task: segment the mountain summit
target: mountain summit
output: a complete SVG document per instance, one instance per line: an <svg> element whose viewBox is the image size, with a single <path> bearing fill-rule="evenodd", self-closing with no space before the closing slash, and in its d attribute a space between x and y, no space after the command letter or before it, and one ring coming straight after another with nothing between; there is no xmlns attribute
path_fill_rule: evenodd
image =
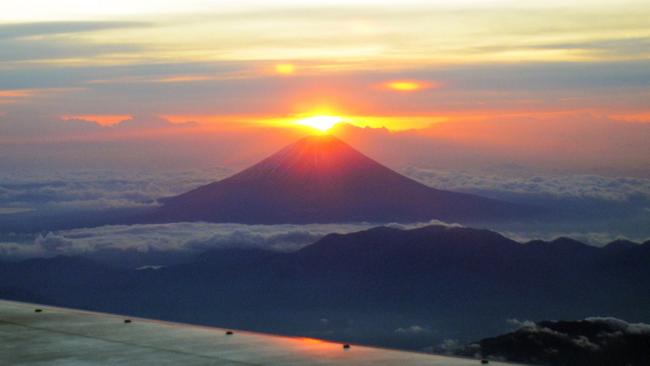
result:
<svg viewBox="0 0 650 366"><path fill-rule="evenodd" d="M438 190L419 183L392 170L369 158L337 138L329 135L304 137L251 167L226 179L206 185L177 196L164 199L156 217L164 221L202 221L270 224L291 223L372 222L404 222L437 219L453 220L498 218L518 216L527 208L503 202L471 195Z"/></svg>

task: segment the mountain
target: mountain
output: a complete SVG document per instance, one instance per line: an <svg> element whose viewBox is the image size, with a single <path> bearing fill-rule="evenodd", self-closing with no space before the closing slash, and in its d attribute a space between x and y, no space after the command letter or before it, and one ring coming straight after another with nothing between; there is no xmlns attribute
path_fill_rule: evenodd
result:
<svg viewBox="0 0 650 366"><path fill-rule="evenodd" d="M427 221L432 219L453 220L482 219L497 219L530 216L532 208L467 194L438 190L419 183L392 170L369 158L335 137L327 135L306 137L288 146L253 166L226 179L203 186L183 194L161 200L162 206L155 215L157 221L204 221L273 224L286 223L377 222L400 222Z"/></svg>
<svg viewBox="0 0 650 366"><path fill-rule="evenodd" d="M503 333L510 329L506 319L578 319L594 316L612 316L637 322L650 322L650 244L616 245L617 250L595 247L567 239L521 243L488 230L437 225L408 230L380 227L349 234L331 234L295 252L277 252L252 248L224 248L202 253L191 262L154 269L140 270L106 266L87 259L61 257L0 264L0 289L11 289L11 298L19 298L21 293L44 299L56 299L58 305L122 313L169 320L299 335L395 347L416 349L440 343L447 338L467 342Z"/></svg>

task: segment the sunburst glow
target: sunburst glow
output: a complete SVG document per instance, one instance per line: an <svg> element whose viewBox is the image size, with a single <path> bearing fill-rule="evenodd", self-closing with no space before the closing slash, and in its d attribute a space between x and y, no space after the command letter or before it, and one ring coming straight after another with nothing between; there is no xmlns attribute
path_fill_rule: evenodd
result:
<svg viewBox="0 0 650 366"><path fill-rule="evenodd" d="M301 119L297 121L298 124L311 127L320 131L325 132L338 123L342 121L342 118L339 116L334 116L320 115L318 116L314 116Z"/></svg>

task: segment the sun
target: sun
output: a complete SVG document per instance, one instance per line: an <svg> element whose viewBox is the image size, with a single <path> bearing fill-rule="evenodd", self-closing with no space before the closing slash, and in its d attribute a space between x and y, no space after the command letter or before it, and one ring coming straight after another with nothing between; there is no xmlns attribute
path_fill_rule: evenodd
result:
<svg viewBox="0 0 650 366"><path fill-rule="evenodd" d="M311 127L318 130L322 132L326 132L333 126L338 123L342 121L342 118L339 116L320 115L316 116L313 116L301 119L297 121L298 124Z"/></svg>

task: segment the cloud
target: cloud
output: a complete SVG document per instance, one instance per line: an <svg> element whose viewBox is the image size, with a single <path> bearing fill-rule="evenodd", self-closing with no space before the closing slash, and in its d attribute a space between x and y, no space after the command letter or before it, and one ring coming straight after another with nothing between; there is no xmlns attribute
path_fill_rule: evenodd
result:
<svg viewBox="0 0 650 366"><path fill-rule="evenodd" d="M15 141L20 141L36 143L42 143L62 141L93 141L100 140L105 141L141 139L166 133L170 131L179 132L183 129L190 130L198 126L192 122L185 122L173 123L166 119L155 115L139 114L128 116L123 120L111 125L102 125L97 121L92 120L92 116L86 118L70 116L57 117L46 115L29 115L28 113L14 112L4 115L0 115L0 144ZM39 92L49 92L49 88Z"/></svg>
<svg viewBox="0 0 650 366"><path fill-rule="evenodd" d="M579 323L591 323L599 326L603 328L602 332L598 334L598 337L609 336L619 336L631 334L634 335L650 335L650 324L642 323L632 323L613 317L588 317L583 320L570 322L578 324L572 328L566 327L564 328L576 330L579 329ZM529 333L545 333L563 337L571 337L572 331L562 332L554 329L561 328L559 322L555 321L535 322L528 320L521 321L516 319L507 319L507 323L516 327L518 331ZM585 345L585 337L581 336L574 340L577 345L581 344L591 348L591 345Z"/></svg>
<svg viewBox="0 0 650 366"><path fill-rule="evenodd" d="M650 332L650 325L642 323L630 323L616 318L606 317L595 317L582 320L523 322L510 319L508 323L522 325L517 330L491 338L484 339L456 352L457 354L530 364L577 365L592 365L603 359L606 364L618 362L625 364L632 364L647 357L647 350L642 345L647 343Z"/></svg>
<svg viewBox="0 0 650 366"><path fill-rule="evenodd" d="M0 207L0 215L10 215L20 213L24 213L33 211L34 210L30 208L20 207Z"/></svg>
<svg viewBox="0 0 650 366"><path fill-rule="evenodd" d="M620 55L625 55L638 54L644 50L650 50L650 38L646 37L635 37L633 38L613 38L602 40L578 42L552 43L547 43L535 45L527 45L526 48L537 49L565 49L587 51L594 55L604 56L606 55L620 57Z"/></svg>
<svg viewBox="0 0 650 366"><path fill-rule="evenodd" d="M44 234L37 234L33 239L27 238L13 242L8 241L0 242L0 256L16 259L30 257L46 257L60 255L86 255L101 251L134 251L142 253L155 252L172 252L199 253L213 249L237 247L238 248L260 248L278 251L294 251L312 243L330 233L348 233L368 229L376 225L368 223L350 224L269 225L256 225L187 222L181 223L146 225L121 225L58 231ZM424 222L400 226L406 228L412 228L426 226L437 222Z"/></svg>
<svg viewBox="0 0 650 366"><path fill-rule="evenodd" d="M416 325L412 325L407 327L402 328L402 327L398 328L394 331L396 334L410 336L424 334L428 333L431 331L427 328L422 326Z"/></svg>
<svg viewBox="0 0 650 366"><path fill-rule="evenodd" d="M457 351L463 348L463 344L457 340L455 339L444 339L440 344L432 349L433 351L449 355L454 355L456 351Z"/></svg>
<svg viewBox="0 0 650 366"><path fill-rule="evenodd" d="M41 257L45 252L42 247L34 244L11 242L4 242L0 241L0 258L7 259L21 259L26 258Z"/></svg>
<svg viewBox="0 0 650 366"><path fill-rule="evenodd" d="M143 26L143 23L118 22L53 22L51 23L35 23L0 25L0 61L10 62L21 61L72 59L84 57L94 57L103 55L114 54L136 53L144 50L143 46L125 43L95 43L76 38L62 36L60 35L128 27Z"/></svg>
<svg viewBox="0 0 650 366"><path fill-rule="evenodd" d="M618 343L611 341L618 340L623 343L626 336L650 335L650 325L643 323L631 323L612 317L591 317L580 321L559 322L555 321L536 322L526 321L521 322L515 319L509 319L508 323L519 326L514 333L518 338L538 339L538 345L567 344L587 352L596 352ZM591 323L592 327L585 328L585 323ZM594 327L598 327L598 332L594 335ZM553 353L549 347L549 354Z"/></svg>
<svg viewBox="0 0 650 366"><path fill-rule="evenodd" d="M522 202L529 202L531 197L535 197L536 202L552 203L557 207L577 207L585 211L596 207L610 216L594 218L594 222L579 223L574 220L523 225L487 226L509 237L523 242L534 239L551 240L560 236L570 237L584 242L600 245L622 238L643 242L648 236L646 226L648 211L642 211L633 221L629 212L645 202L641 197L648 197L648 180L639 178L614 178L594 176L553 176L513 177L508 174L485 173L464 171L457 172L419 168L408 168L405 173L436 188L479 193L488 196L496 196L504 199L513 197ZM97 212L108 209L137 208L155 206L157 199L182 193L233 174L236 170L218 167L213 164L204 168L188 169L173 168L103 169L64 169L53 167L19 169L14 167L0 170L0 225L17 220L30 220L37 216L40 221L47 220L47 215L54 217L61 213L82 215L89 211ZM576 206L576 196L599 197L604 200L596 205ZM255 242L260 237L250 236L241 236L240 243ZM288 237L276 237L275 242L299 240ZM403 229L410 225L390 224L388 226ZM612 217L619 217L621 222L612 221ZM636 191L641 196L627 196ZM196 242L196 248L200 248L203 242ZM430 224L446 224L433 220ZM596 187L589 187L589 182Z"/></svg>
<svg viewBox="0 0 650 366"><path fill-rule="evenodd" d="M592 351L599 349L598 345L592 342L588 338L583 335L570 334L559 331L536 323L531 324L526 324L517 330L516 333L521 334L525 334L531 337L541 336L547 339L555 339L567 343L571 343L577 347Z"/></svg>
<svg viewBox="0 0 650 366"><path fill-rule="evenodd" d="M623 320L612 317L591 317L584 319L587 321L592 323L601 324L607 326L613 333L618 331L624 334L645 335L650 335L650 324L642 323L629 323Z"/></svg>
<svg viewBox="0 0 650 366"><path fill-rule="evenodd" d="M647 112L648 61L584 63L567 62L559 63L465 65L432 68L421 66L399 71L354 70L344 73L322 73L323 66L316 61L305 62L305 67L314 71L289 78L278 78L268 74L269 61L246 61L228 60L212 61L188 60L176 63L153 63L146 58L133 63L134 54L147 54L147 50L130 50L129 47L143 47L141 43L81 44L78 50L79 54L128 53L131 57L127 66L122 59L107 65L110 60L104 57L102 65L57 67L19 63L0 74L0 84L8 89L87 86L87 92L61 97L61 105L52 105L35 100L33 105L42 108L57 108L57 113L66 114L82 113L75 110L61 110L82 105L86 114L109 113L188 114L199 111L203 114L282 116L325 98L335 107L360 116L388 117L389 122L396 118L414 116L430 116L432 120L423 122L424 127L443 118L454 122L479 117L493 118L493 122L503 122L504 118L560 112L591 113L607 115L625 112ZM377 90L372 86L390 79L430 80L445 85L445 93L439 93L431 89L402 98ZM6 51L5 57L34 53L39 57L41 44L15 44L16 51ZM64 40L54 40L49 52L65 54L72 52ZM610 97L614 91L620 96L616 100ZM106 99L111 101L110 110L106 104Z"/></svg>
<svg viewBox="0 0 650 366"><path fill-rule="evenodd" d="M43 67L36 65L24 65L11 69L11 72L4 72L0 74L0 84L5 88L15 89L65 87L95 84L98 89L104 84L117 84L121 85L137 83L141 81L158 80L183 75L190 75L203 74L215 76L222 76L245 70L248 64L244 62L227 62L180 62L174 63L168 62L108 65L78 65L74 67L61 68Z"/></svg>
<svg viewBox="0 0 650 366"><path fill-rule="evenodd" d="M527 195L540 195L553 196L559 198L591 198L620 201L624 201L641 196L650 197L650 178L618 176L614 177L589 174L536 175L529 169L521 168L508 171L508 167L492 169L499 171L487 172L452 171L414 167L407 167L401 172L428 185L442 189L479 193L501 193L506 192Z"/></svg>
<svg viewBox="0 0 650 366"><path fill-rule="evenodd" d="M153 205L158 198L175 195L229 175L230 170L213 166L211 169L178 170L157 172L153 171L146 172L123 170L101 170L47 171L38 170L14 171L6 171L0 174L0 207L5 207L0 212L6 214L18 213L45 209L49 210L66 209L100 209L124 207L137 207Z"/></svg>
<svg viewBox="0 0 650 366"><path fill-rule="evenodd" d="M142 46L127 44L98 44L81 42L77 40L58 40L26 39L0 39L0 62L10 62L30 60L45 60L68 59L84 57L92 57L110 54L133 53L143 50Z"/></svg>
<svg viewBox="0 0 650 366"><path fill-rule="evenodd" d="M109 54L134 53L144 50L142 46L124 43L94 43L72 35L106 30L142 27L147 27L151 24L142 22L108 21L61 21L57 22L40 22L5 24L0 24L0 61L8 62L30 60L44 60L67 59L83 57L92 57Z"/></svg>
<svg viewBox="0 0 650 366"><path fill-rule="evenodd" d="M365 130L349 140L355 147L387 164L402 167L406 165L431 166L442 169L477 168L506 162L547 170L567 171L598 175L648 175L650 148L646 142L650 136L650 123L624 123L619 115L647 116L648 61L582 64L564 63L454 66L432 69L423 67L399 72L354 71L344 74L320 74L298 75L289 79L264 74L264 65L250 61L245 62L225 61L79 67L42 67L36 64L26 65L0 73L0 84L7 90L44 90L48 88L83 88L79 90L7 99L21 104L12 104L0 123L1 132L0 139L8 143L43 138L57 121L40 118L39 113L58 116L105 114L190 116L194 114L219 116L211 126L244 130L234 119L247 115L255 127L246 130L263 130L266 118L286 115L299 108L309 109L311 100L331 100L333 106L363 122L364 115L394 126L408 126L410 117L418 117L418 127L433 126L416 131L380 134ZM387 97L385 93L367 87L391 78L438 80L445 85L445 94L426 91L405 98ZM101 133L78 125L75 131L70 123L65 133L79 139ZM178 144L173 148L187 154L190 149ZM185 82L150 82L161 80L185 80ZM190 138L190 134L178 132L179 137ZM130 137L113 135L117 141ZM615 91L622 98L610 98ZM435 123L441 119L449 123Z"/></svg>
<svg viewBox="0 0 650 366"><path fill-rule="evenodd" d="M521 328L527 328L536 327L536 323L532 321L528 320L525 320L521 321L515 318L511 318L506 320L506 323L518 329Z"/></svg>
<svg viewBox="0 0 650 366"><path fill-rule="evenodd" d="M38 36L49 36L61 34L81 33L112 29L117 29L139 27L146 27L151 25L150 23L140 22L112 21L53 21L51 22L30 22L7 24L0 24L0 40L5 39L11 39Z"/></svg>
<svg viewBox="0 0 650 366"><path fill-rule="evenodd" d="M137 267L136 270L157 270L165 267L166 266L158 265L145 265L143 266Z"/></svg>

